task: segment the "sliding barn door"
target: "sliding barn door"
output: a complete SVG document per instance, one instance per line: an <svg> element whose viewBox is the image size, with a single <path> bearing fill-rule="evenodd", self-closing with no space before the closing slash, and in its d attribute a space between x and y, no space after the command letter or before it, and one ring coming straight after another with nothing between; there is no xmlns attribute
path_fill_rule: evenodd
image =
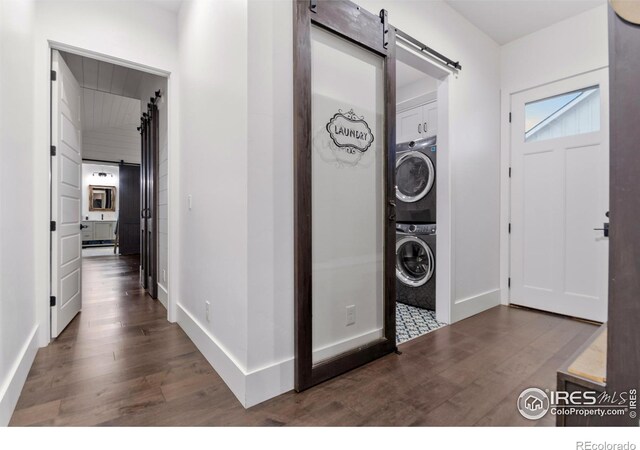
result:
<svg viewBox="0 0 640 450"><path fill-rule="evenodd" d="M140 272L141 276L141 284L152 298L157 298L157 184L156 180L159 149L159 118L158 109L155 103L149 103L147 112L143 117L141 125L141 148L142 154L140 172L140 188L141 196L140 200L141 222L140 226L141 252Z"/></svg>
<svg viewBox="0 0 640 450"><path fill-rule="evenodd" d="M51 327L52 337L57 337L80 311L82 307L81 199L82 171L81 90L79 84L58 51L52 50L52 68L56 78L52 81L51 112L51 130L52 146L56 147L51 157L51 183L52 187L51 204Z"/></svg>
<svg viewBox="0 0 640 450"><path fill-rule="evenodd" d="M394 257L395 235L394 174L395 158L395 33L387 23L385 10L378 17L347 1L315 2L299 1L294 3L294 81L295 178L296 354L296 390L302 390L395 350L395 272Z"/></svg>
<svg viewBox="0 0 640 450"><path fill-rule="evenodd" d="M140 253L140 230L141 226L140 211L140 167L137 165L125 164L121 163L119 170L119 199L118 234L119 250L121 255L134 255Z"/></svg>

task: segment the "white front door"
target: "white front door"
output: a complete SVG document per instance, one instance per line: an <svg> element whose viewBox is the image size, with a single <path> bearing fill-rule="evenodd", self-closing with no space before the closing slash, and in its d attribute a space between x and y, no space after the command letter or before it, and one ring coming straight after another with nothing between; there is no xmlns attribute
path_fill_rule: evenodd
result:
<svg viewBox="0 0 640 450"><path fill-rule="evenodd" d="M602 322L607 320L608 255L608 239L601 229L607 221L609 182L608 72L604 69L515 94L511 97L511 153L512 167L511 190L511 280L510 303L571 316Z"/></svg>
<svg viewBox="0 0 640 450"><path fill-rule="evenodd" d="M81 88L58 51L54 50L52 54L52 68L56 75L56 80L52 82L52 122L52 143L56 148L55 156L51 157L52 197L51 219L55 224L55 231L52 231L51 262L51 294L55 299L55 304L51 308L51 337L57 337L81 309L82 305L81 287L82 283L81 271L82 267L81 248L81 181L82 163L81 140Z"/></svg>

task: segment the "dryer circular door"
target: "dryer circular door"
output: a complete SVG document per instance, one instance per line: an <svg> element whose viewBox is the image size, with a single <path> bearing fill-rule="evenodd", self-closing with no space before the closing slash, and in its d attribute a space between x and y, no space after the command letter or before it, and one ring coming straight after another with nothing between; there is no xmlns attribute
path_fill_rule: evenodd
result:
<svg viewBox="0 0 640 450"><path fill-rule="evenodd" d="M406 285L412 287L420 287L429 281L433 275L435 267L435 259L432 250L425 241L415 236L405 236L398 240L396 246L396 278Z"/></svg>
<svg viewBox="0 0 640 450"><path fill-rule="evenodd" d="M422 152L414 151L410 151L401 155L396 162L396 196L398 199L408 203L416 202L425 197L432 189L435 178L435 168L431 159Z"/></svg>

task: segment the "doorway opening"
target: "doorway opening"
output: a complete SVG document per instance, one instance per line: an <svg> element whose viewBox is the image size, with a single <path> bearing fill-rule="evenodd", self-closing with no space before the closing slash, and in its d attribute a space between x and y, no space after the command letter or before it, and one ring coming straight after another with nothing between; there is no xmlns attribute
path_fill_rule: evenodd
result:
<svg viewBox="0 0 640 450"><path fill-rule="evenodd" d="M396 145L395 179L396 211L396 343L402 344L446 325L445 313L438 316L438 298L436 277L440 254L437 250L438 230L438 200L445 203L443 194L439 196L438 183L440 172L446 172L446 164L438 164L439 154L444 152L439 141L439 104L446 104L446 97L438 99L438 87L443 81L425 70L425 60L413 52L399 50L397 56L396 69ZM445 252L446 247L442 246L440 251Z"/></svg>
<svg viewBox="0 0 640 450"><path fill-rule="evenodd" d="M148 319L166 318L168 297L167 274L168 231L167 226L168 187L167 78L125 66L65 50L52 49L51 120L51 338L57 338L64 332L74 336L82 329L101 332ZM153 133L147 131L153 121Z"/></svg>
<svg viewBox="0 0 640 450"><path fill-rule="evenodd" d="M437 187L435 183L438 171L437 160L438 117L437 80L399 59L396 63L396 184L395 188L396 200L396 340L399 344L423 335L444 325L436 320L436 281L437 253L436 249L437 235Z"/></svg>

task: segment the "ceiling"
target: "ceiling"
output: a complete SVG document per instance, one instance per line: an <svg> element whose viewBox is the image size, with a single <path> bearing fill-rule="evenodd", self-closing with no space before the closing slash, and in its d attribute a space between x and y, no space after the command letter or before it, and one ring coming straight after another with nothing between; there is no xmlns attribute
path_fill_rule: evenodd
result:
<svg viewBox="0 0 640 450"><path fill-rule="evenodd" d="M398 60L396 62L396 86L399 88L413 83L418 81L423 80L430 78L430 77L421 71L414 68Z"/></svg>
<svg viewBox="0 0 640 450"><path fill-rule="evenodd" d="M120 66L86 57L64 52L60 52L71 71L81 87L107 93L138 99L141 96L139 90L143 76L143 72L133 69Z"/></svg>
<svg viewBox="0 0 640 450"><path fill-rule="evenodd" d="M604 4L607 0L445 0L445 2L499 44L505 44L526 35L547 27L553 24L598 6Z"/></svg>
<svg viewBox="0 0 640 450"><path fill-rule="evenodd" d="M83 131L123 127L134 129L139 125L141 109L140 100L86 88L83 88L82 127Z"/></svg>
<svg viewBox="0 0 640 450"><path fill-rule="evenodd" d="M134 128L139 125L141 108L140 103L140 88L144 74L140 71L77 55L64 52L60 52L82 89L82 131L121 127Z"/></svg>

